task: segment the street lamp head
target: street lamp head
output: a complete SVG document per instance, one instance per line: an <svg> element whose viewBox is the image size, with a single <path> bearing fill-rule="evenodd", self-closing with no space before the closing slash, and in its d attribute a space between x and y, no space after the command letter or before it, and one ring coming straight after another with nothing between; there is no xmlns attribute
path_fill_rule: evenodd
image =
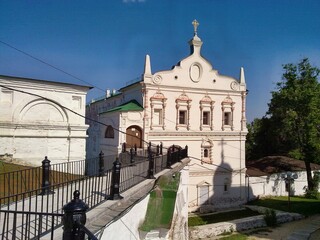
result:
<svg viewBox="0 0 320 240"><path fill-rule="evenodd" d="M288 171L289 172L285 172L281 173L281 178L283 179L290 180L297 179L298 177L297 173Z"/></svg>

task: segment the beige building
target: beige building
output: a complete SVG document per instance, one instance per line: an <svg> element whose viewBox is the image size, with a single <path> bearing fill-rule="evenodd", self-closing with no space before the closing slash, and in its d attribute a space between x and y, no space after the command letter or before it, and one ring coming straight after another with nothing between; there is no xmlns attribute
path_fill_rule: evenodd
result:
<svg viewBox="0 0 320 240"><path fill-rule="evenodd" d="M202 42L197 33L198 22L194 21L194 36L189 42L191 53L179 62L170 70L152 73L150 56L146 55L145 66L141 79L116 91L107 91L106 96L89 104L86 110L87 116L103 122L105 126L90 122L88 147L87 149L89 157L97 156L101 150L107 155L113 155L121 151L121 146L125 141L128 147L135 144L140 148L146 148L146 143L150 141L155 144L162 142L164 147L168 147L174 144L183 147L188 145L191 162L189 166L190 174L189 189L189 211L210 210L238 205L245 201L245 141L247 132L245 110L247 92L243 67L240 71L239 79L221 75L214 69L209 61L202 57L201 52Z"/></svg>
<svg viewBox="0 0 320 240"><path fill-rule="evenodd" d="M84 119L76 114L85 115L85 104L87 91L92 87L64 83L7 76L0 76L0 157L15 160L23 164L39 166L46 155L52 163L63 162L73 160L83 160L85 157L85 147L87 126Z"/></svg>

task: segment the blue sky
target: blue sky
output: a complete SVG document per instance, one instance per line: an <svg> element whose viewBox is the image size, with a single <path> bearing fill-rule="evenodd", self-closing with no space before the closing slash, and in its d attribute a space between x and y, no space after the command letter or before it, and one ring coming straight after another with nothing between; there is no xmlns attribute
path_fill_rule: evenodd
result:
<svg viewBox="0 0 320 240"><path fill-rule="evenodd" d="M0 41L7 43L98 87L89 92L88 99L104 95L100 89L120 89L127 82L140 76L143 70L145 54L151 55L152 72L169 69L189 54L188 41L193 37L193 27L190 23L196 18L199 22L198 35L203 40L202 54L221 74L239 78L240 67L244 67L249 94L247 101L247 115L248 121L264 115L267 110L271 91L275 89L275 83L281 80L283 63L296 63L306 56L312 63L320 68L320 1L274 0L201 0L195 1L150 0L70 1L48 0L36 1L0 0ZM7 75L67 82L76 84L89 85L56 70L0 43L0 75Z"/></svg>

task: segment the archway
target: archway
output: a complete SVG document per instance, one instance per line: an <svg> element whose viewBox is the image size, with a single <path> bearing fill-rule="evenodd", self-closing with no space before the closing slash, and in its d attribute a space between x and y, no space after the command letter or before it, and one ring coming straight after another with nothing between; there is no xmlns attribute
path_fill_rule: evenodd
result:
<svg viewBox="0 0 320 240"><path fill-rule="evenodd" d="M139 148L143 147L142 146L142 130L139 126L133 125L131 126L129 126L126 130L126 144L128 148L134 147L135 145Z"/></svg>

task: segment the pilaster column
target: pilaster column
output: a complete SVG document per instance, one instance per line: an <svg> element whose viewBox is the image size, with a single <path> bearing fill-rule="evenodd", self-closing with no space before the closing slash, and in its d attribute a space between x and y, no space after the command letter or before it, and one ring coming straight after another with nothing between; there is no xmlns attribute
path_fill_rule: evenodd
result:
<svg viewBox="0 0 320 240"><path fill-rule="evenodd" d="M203 108L201 104L200 109L200 129L202 132L203 128Z"/></svg>
<svg viewBox="0 0 320 240"><path fill-rule="evenodd" d="M246 93L244 90L241 94L242 102L241 117L241 131L242 131L246 129L246 118L245 114L246 108Z"/></svg>
<svg viewBox="0 0 320 240"><path fill-rule="evenodd" d="M188 103L187 110L188 108L187 117L187 130L190 130L190 110L191 106L189 100Z"/></svg>
<svg viewBox="0 0 320 240"><path fill-rule="evenodd" d="M210 130L213 130L214 129L213 120L213 113L214 109L213 102L211 102L211 107L210 108L211 112L210 117Z"/></svg>
<svg viewBox="0 0 320 240"><path fill-rule="evenodd" d="M153 121L154 109L154 105L155 104L151 103L151 117L150 130L154 129L153 128Z"/></svg>
<svg viewBox="0 0 320 240"><path fill-rule="evenodd" d="M166 104L163 99L163 113L162 120L163 118L162 122L163 120L162 124L163 122L162 127L164 131L165 129L165 122L166 108Z"/></svg>
<svg viewBox="0 0 320 240"><path fill-rule="evenodd" d="M180 129L179 128L178 126L179 124L179 104L176 104L176 130Z"/></svg>
<svg viewBox="0 0 320 240"><path fill-rule="evenodd" d="M225 108L223 107L221 107L222 113L222 125L221 129L224 131L224 125L225 113L224 112Z"/></svg>
<svg viewBox="0 0 320 240"><path fill-rule="evenodd" d="M234 117L234 108L232 103L231 112L231 128L232 132L234 129L234 125L233 121Z"/></svg>

